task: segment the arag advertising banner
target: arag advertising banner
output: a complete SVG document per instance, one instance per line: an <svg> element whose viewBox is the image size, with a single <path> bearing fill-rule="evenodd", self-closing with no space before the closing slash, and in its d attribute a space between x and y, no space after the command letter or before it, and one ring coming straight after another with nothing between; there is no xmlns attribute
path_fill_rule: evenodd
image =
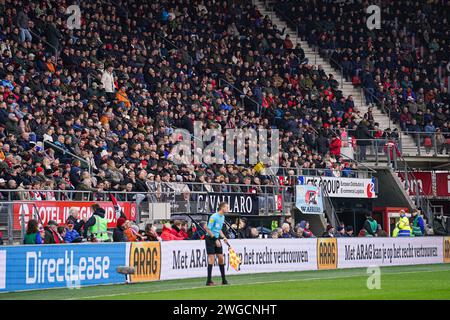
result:
<svg viewBox="0 0 450 320"><path fill-rule="evenodd" d="M240 240L230 240L230 243L242 261L237 272L229 266L229 256L226 247L224 247L225 265L227 274L238 274L268 272L299 271L304 270L313 270L317 268L316 255L316 239L282 239L275 240L271 239L245 239ZM205 248L205 241L197 241L169 241L161 243L162 258L161 269L161 280L185 278L206 277L207 260L207 256ZM217 260L213 271L213 276L220 276Z"/></svg>
<svg viewBox="0 0 450 320"><path fill-rule="evenodd" d="M135 272L128 277L131 283L139 282L154 281L160 279L161 267L161 242L131 242L128 256L129 266L134 268Z"/></svg>
<svg viewBox="0 0 450 320"><path fill-rule="evenodd" d="M338 268L346 268L376 266L407 265L443 263L443 242L441 237L382 238L364 237L357 238L338 238Z"/></svg>
<svg viewBox="0 0 450 320"><path fill-rule="evenodd" d="M321 270L330 269L337 269L338 253L338 246L336 238L317 238L317 269Z"/></svg>
<svg viewBox="0 0 450 320"><path fill-rule="evenodd" d="M327 193L330 197L343 198L364 198L369 199L377 197L375 190L375 182L374 178L370 179L355 178L311 176L298 176L298 185L310 185L322 187L322 186L326 189Z"/></svg>
<svg viewBox="0 0 450 320"><path fill-rule="evenodd" d="M18 202L13 204L13 226L14 230L21 230L22 216L26 225L29 219L35 218L36 210L45 226L49 220L54 220L59 224L64 224L69 216L69 210L72 208L76 208L80 210L80 218L89 218L92 214L91 206L94 204L99 204L106 212L105 216L108 221L108 228L112 228L116 226L116 219L115 210L112 202L89 202L67 201L37 201L31 202L28 201L24 202ZM135 220L137 212L136 209L136 204L132 202L119 202L125 215L131 220Z"/></svg>
<svg viewBox="0 0 450 320"><path fill-rule="evenodd" d="M323 206L322 189L316 186L306 185L296 185L296 207L304 214L322 214L324 211Z"/></svg>
<svg viewBox="0 0 450 320"><path fill-rule="evenodd" d="M59 288L65 287L70 288L76 288L86 285L94 285L120 283L125 283L125 276L116 272L116 267L127 265L126 256L127 243L103 243L99 244L75 244L6 246L0 252L0 280L3 276L4 285L0 287L0 291L14 291ZM2 267L2 256L6 258L6 268Z"/></svg>

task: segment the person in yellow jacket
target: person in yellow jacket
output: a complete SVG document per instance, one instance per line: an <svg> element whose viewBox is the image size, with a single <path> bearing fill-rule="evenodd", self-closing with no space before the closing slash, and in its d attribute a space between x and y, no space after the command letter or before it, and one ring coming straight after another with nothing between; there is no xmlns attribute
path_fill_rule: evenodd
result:
<svg viewBox="0 0 450 320"><path fill-rule="evenodd" d="M411 229L409 220L406 216L406 214L404 210L401 210L400 213L400 218L398 224L398 232L397 236L400 237L410 237L411 235Z"/></svg>

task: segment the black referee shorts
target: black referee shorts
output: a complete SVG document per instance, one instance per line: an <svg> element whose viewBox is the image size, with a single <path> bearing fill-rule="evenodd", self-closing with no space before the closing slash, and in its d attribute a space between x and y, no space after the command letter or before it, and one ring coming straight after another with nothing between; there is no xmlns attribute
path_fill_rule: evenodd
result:
<svg viewBox="0 0 450 320"><path fill-rule="evenodd" d="M222 246L218 247L216 245L216 239L208 236L206 236L205 239L206 251L208 255L219 254L223 254L223 250Z"/></svg>

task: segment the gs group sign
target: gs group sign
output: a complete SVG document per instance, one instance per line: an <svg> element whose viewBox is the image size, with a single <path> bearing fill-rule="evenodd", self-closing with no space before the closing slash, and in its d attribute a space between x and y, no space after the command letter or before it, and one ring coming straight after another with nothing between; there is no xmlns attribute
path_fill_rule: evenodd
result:
<svg viewBox="0 0 450 320"><path fill-rule="evenodd" d="M317 238L317 267L319 270L330 269L336 269L337 267L338 253L337 238Z"/></svg>
<svg viewBox="0 0 450 320"><path fill-rule="evenodd" d="M131 283L140 282L160 280L161 270L161 247L160 242L134 242L130 244L129 259L129 266L134 268L135 272L128 277Z"/></svg>

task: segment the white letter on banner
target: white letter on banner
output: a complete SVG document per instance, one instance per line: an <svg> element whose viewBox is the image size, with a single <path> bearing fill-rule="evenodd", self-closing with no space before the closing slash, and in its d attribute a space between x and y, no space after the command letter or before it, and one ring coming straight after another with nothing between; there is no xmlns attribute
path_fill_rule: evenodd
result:
<svg viewBox="0 0 450 320"><path fill-rule="evenodd" d="M77 5L70 5L66 10L66 14L72 14L68 17L67 22L67 28L70 30L76 29L80 29L81 27L81 11L79 6Z"/></svg>
<svg viewBox="0 0 450 320"><path fill-rule="evenodd" d="M369 290L378 289L378 290L381 289L381 272L379 267L375 266L373 267L368 267L367 270L367 274L371 274L370 275L367 280L367 287Z"/></svg>
<svg viewBox="0 0 450 320"><path fill-rule="evenodd" d="M381 10L379 6L375 5L369 5L371 6L367 7L366 12L367 14L371 14L367 19L366 24L368 29L370 30L377 29L381 29Z"/></svg>
<svg viewBox="0 0 450 320"><path fill-rule="evenodd" d="M26 284L32 284L36 283L37 277L36 269L37 263L37 257L36 252L32 251L34 252L27 252L26 257ZM32 261L33 265L33 269L32 267L33 272L33 276L31 278L29 275L30 269L30 265Z"/></svg>

